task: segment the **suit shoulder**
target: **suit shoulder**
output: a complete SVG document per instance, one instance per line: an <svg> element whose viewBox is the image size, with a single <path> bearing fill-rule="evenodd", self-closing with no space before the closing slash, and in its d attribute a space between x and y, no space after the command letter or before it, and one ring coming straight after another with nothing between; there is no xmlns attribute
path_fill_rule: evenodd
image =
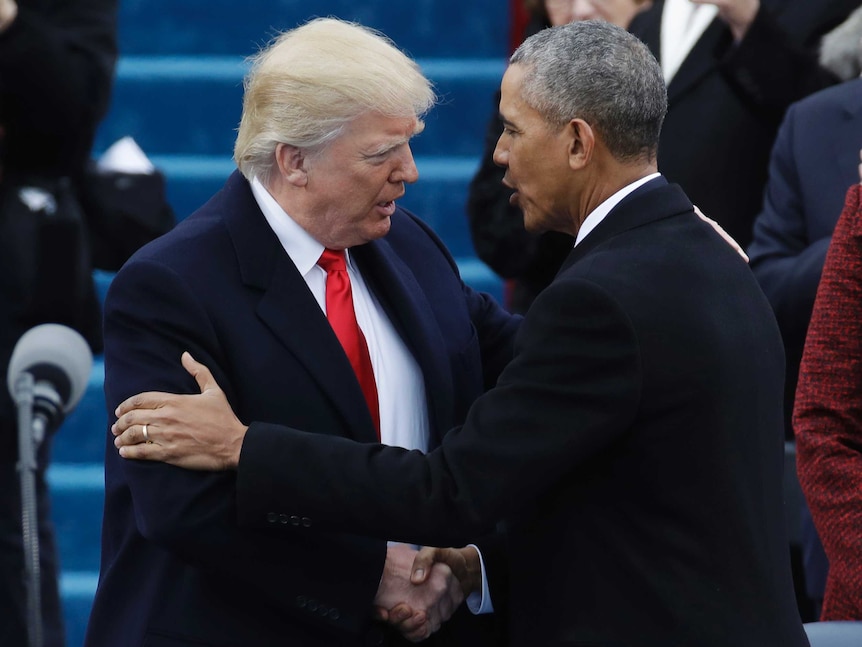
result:
<svg viewBox="0 0 862 647"><path fill-rule="evenodd" d="M455 268L455 262L446 246L430 225L414 213L399 206L392 218L391 228L385 239L399 255L406 261L412 261L414 255L423 251L439 253Z"/></svg>
<svg viewBox="0 0 862 647"><path fill-rule="evenodd" d="M819 117L821 122L823 116L821 111L825 109L841 109L846 108L851 109L855 112L862 101L862 79L853 79L821 90L799 100L789 108L788 115L801 116L813 115ZM830 128L829 124L824 124L824 128Z"/></svg>

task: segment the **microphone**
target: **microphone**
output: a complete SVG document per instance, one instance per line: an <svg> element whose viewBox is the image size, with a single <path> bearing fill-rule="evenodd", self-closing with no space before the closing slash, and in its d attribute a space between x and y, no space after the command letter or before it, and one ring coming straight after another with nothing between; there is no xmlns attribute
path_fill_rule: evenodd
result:
<svg viewBox="0 0 862 647"><path fill-rule="evenodd" d="M32 429L37 445L43 440L45 435L58 427L65 415L75 407L85 392L92 367L92 354L87 343L79 333L69 327L57 324L42 324L27 331L18 341L13 351L7 371L7 385L12 396L17 402L30 396L21 393L29 384L32 395Z"/></svg>

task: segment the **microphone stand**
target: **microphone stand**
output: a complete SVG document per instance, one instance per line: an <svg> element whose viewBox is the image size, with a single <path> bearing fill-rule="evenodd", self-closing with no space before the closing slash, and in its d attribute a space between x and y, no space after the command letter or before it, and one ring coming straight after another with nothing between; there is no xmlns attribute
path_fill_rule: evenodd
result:
<svg viewBox="0 0 862 647"><path fill-rule="evenodd" d="M14 397L17 408L18 420L18 444L19 462L17 466L19 473L21 496L22 532L25 562L27 602L27 624L29 647L43 647L43 635L41 601L38 520L37 513L36 482L37 461L36 457L37 441L33 436L34 377L30 372L24 370L16 380Z"/></svg>

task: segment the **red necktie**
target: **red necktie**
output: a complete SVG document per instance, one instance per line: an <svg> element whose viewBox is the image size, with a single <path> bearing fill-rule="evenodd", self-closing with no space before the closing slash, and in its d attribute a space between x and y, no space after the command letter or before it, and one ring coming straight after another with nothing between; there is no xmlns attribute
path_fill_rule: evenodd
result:
<svg viewBox="0 0 862 647"><path fill-rule="evenodd" d="M373 370L365 338L356 320L349 277L347 271L344 251L325 249L317 264L327 272L325 301L327 317L353 368L368 405L371 416L380 440L380 423L378 397Z"/></svg>

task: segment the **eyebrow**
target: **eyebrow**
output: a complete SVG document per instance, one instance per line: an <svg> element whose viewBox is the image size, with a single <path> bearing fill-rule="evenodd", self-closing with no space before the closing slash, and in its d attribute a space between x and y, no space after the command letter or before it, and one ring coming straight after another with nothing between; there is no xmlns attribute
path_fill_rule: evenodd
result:
<svg viewBox="0 0 862 647"><path fill-rule="evenodd" d="M391 141L381 144L378 148L369 150L368 152L364 153L367 157L373 157L385 154L399 147L404 144L408 143L416 136L420 134L424 131L425 125L424 121L418 121L417 125L413 132L410 136Z"/></svg>
<svg viewBox="0 0 862 647"><path fill-rule="evenodd" d="M515 128L517 128L515 124L504 116L502 113L498 113L499 118L503 126Z"/></svg>

